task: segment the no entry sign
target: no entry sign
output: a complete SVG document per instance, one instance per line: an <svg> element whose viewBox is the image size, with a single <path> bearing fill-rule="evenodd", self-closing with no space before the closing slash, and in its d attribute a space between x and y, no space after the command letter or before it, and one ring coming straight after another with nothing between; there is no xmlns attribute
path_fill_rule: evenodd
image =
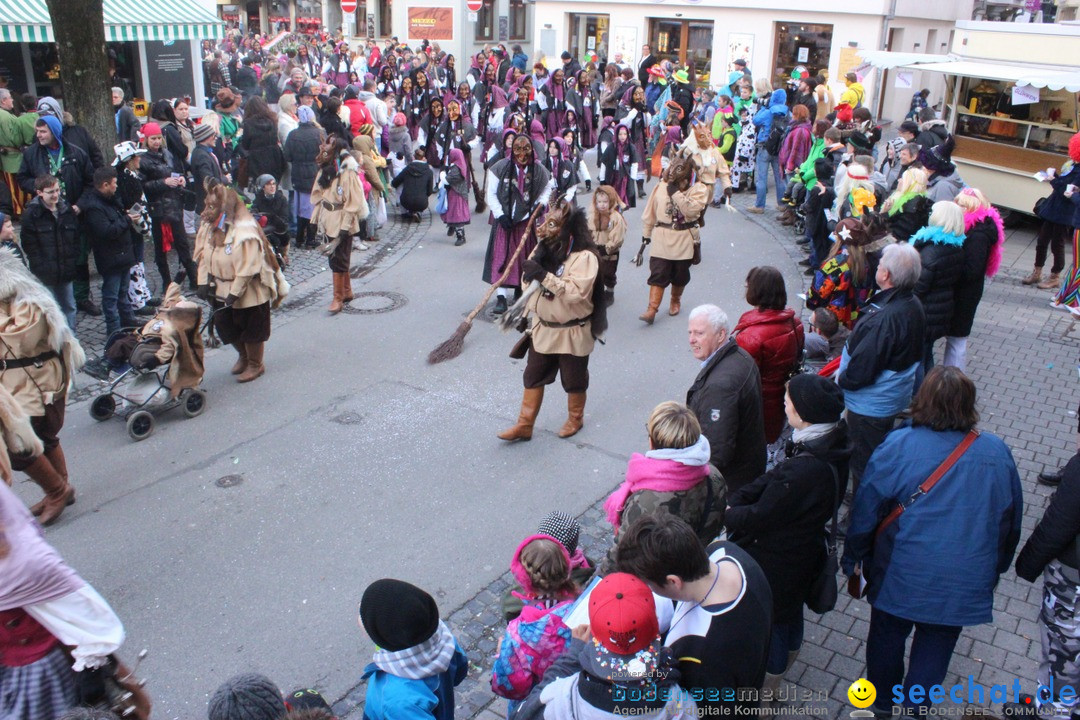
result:
<svg viewBox="0 0 1080 720"><path fill-rule="evenodd" d="M469 11L474 12L478 12L482 8L483 4L483 0L467 0L467 7Z"/></svg>
<svg viewBox="0 0 1080 720"><path fill-rule="evenodd" d="M356 11L357 5L357 0L341 0L341 8L344 13L352 13Z"/></svg>

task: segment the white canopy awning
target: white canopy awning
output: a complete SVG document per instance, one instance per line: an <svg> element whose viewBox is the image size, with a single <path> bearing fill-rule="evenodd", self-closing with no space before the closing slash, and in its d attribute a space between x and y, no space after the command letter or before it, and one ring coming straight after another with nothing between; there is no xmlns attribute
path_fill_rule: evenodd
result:
<svg viewBox="0 0 1080 720"><path fill-rule="evenodd" d="M1046 88L1053 90L1065 89L1069 92L1080 92L1080 71L1046 71L1041 73L1029 72L1017 83L1021 85L1028 85L1039 88Z"/></svg>
<svg viewBox="0 0 1080 720"><path fill-rule="evenodd" d="M887 70L902 66L919 63L940 63L956 59L956 56L924 53L865 50L860 50L859 55L865 62L875 68Z"/></svg>

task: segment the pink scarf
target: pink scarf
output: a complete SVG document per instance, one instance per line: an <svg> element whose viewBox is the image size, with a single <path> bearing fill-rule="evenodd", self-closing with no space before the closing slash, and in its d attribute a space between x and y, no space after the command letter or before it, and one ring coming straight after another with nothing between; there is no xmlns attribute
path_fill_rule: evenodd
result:
<svg viewBox="0 0 1080 720"><path fill-rule="evenodd" d="M985 273L986 277L991 278L998 272L1001 262L1005 237L1002 219L998 211L992 207L982 208L965 214L964 218L965 224L965 232L969 231L976 224L988 218L992 220L997 229L998 239L991 249Z"/></svg>
<svg viewBox="0 0 1080 720"><path fill-rule="evenodd" d="M620 525L622 512L628 499L632 493L644 490L651 490L657 492L673 492L686 491L694 487L709 475L709 465L691 466L672 460L649 458L639 453L634 453L629 461L625 480L604 503L607 518L617 532Z"/></svg>

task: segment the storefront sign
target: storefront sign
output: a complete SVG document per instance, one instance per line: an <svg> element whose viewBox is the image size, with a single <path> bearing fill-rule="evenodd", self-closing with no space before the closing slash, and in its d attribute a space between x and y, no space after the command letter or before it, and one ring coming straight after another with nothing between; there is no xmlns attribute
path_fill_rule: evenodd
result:
<svg viewBox="0 0 1080 720"><path fill-rule="evenodd" d="M895 76L894 87L900 89L911 89L913 86L913 72L911 71L898 70Z"/></svg>
<svg viewBox="0 0 1080 720"><path fill-rule="evenodd" d="M1021 86L1017 85L1012 88L1012 105L1032 104L1040 101L1040 89L1030 86Z"/></svg>
<svg viewBox="0 0 1080 720"><path fill-rule="evenodd" d="M425 8L409 7L408 12L408 38L415 40L449 40L453 38L453 10L449 8Z"/></svg>
<svg viewBox="0 0 1080 720"><path fill-rule="evenodd" d="M366 33L368 40L374 40L375 36L375 15L372 13L367 14Z"/></svg>
<svg viewBox="0 0 1080 720"><path fill-rule="evenodd" d="M614 54L610 56L621 53L625 62L636 68L637 63L640 62L640 47L638 43L638 28L633 26L615 26L611 29L610 42L610 51Z"/></svg>
<svg viewBox="0 0 1080 720"><path fill-rule="evenodd" d="M728 33L728 51L727 66L728 72L735 70L734 61L740 59L746 60L749 65L753 68L753 57L754 35L741 33Z"/></svg>
<svg viewBox="0 0 1080 720"><path fill-rule="evenodd" d="M808 62L809 56L809 47L799 47L797 55L797 62L802 63Z"/></svg>
<svg viewBox="0 0 1080 720"><path fill-rule="evenodd" d="M191 45L185 42L168 45L164 42L146 40L145 45L145 61L149 83L148 97L157 98L191 97L195 95L194 77L191 62Z"/></svg>
<svg viewBox="0 0 1080 720"><path fill-rule="evenodd" d="M509 19L507 15L499 15L499 28L498 37L499 41L507 41L509 38Z"/></svg>

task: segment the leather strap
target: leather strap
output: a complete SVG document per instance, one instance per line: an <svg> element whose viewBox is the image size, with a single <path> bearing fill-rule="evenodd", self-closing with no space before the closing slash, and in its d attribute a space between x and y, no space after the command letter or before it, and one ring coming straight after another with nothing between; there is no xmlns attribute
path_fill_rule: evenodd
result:
<svg viewBox="0 0 1080 720"><path fill-rule="evenodd" d="M916 491L906 502L898 504L882 521L878 526L875 532L875 538L881 535L888 526L897 520L904 511L920 497L927 494L955 464L979 436L979 431L973 428L952 452L924 482L920 484Z"/></svg>

